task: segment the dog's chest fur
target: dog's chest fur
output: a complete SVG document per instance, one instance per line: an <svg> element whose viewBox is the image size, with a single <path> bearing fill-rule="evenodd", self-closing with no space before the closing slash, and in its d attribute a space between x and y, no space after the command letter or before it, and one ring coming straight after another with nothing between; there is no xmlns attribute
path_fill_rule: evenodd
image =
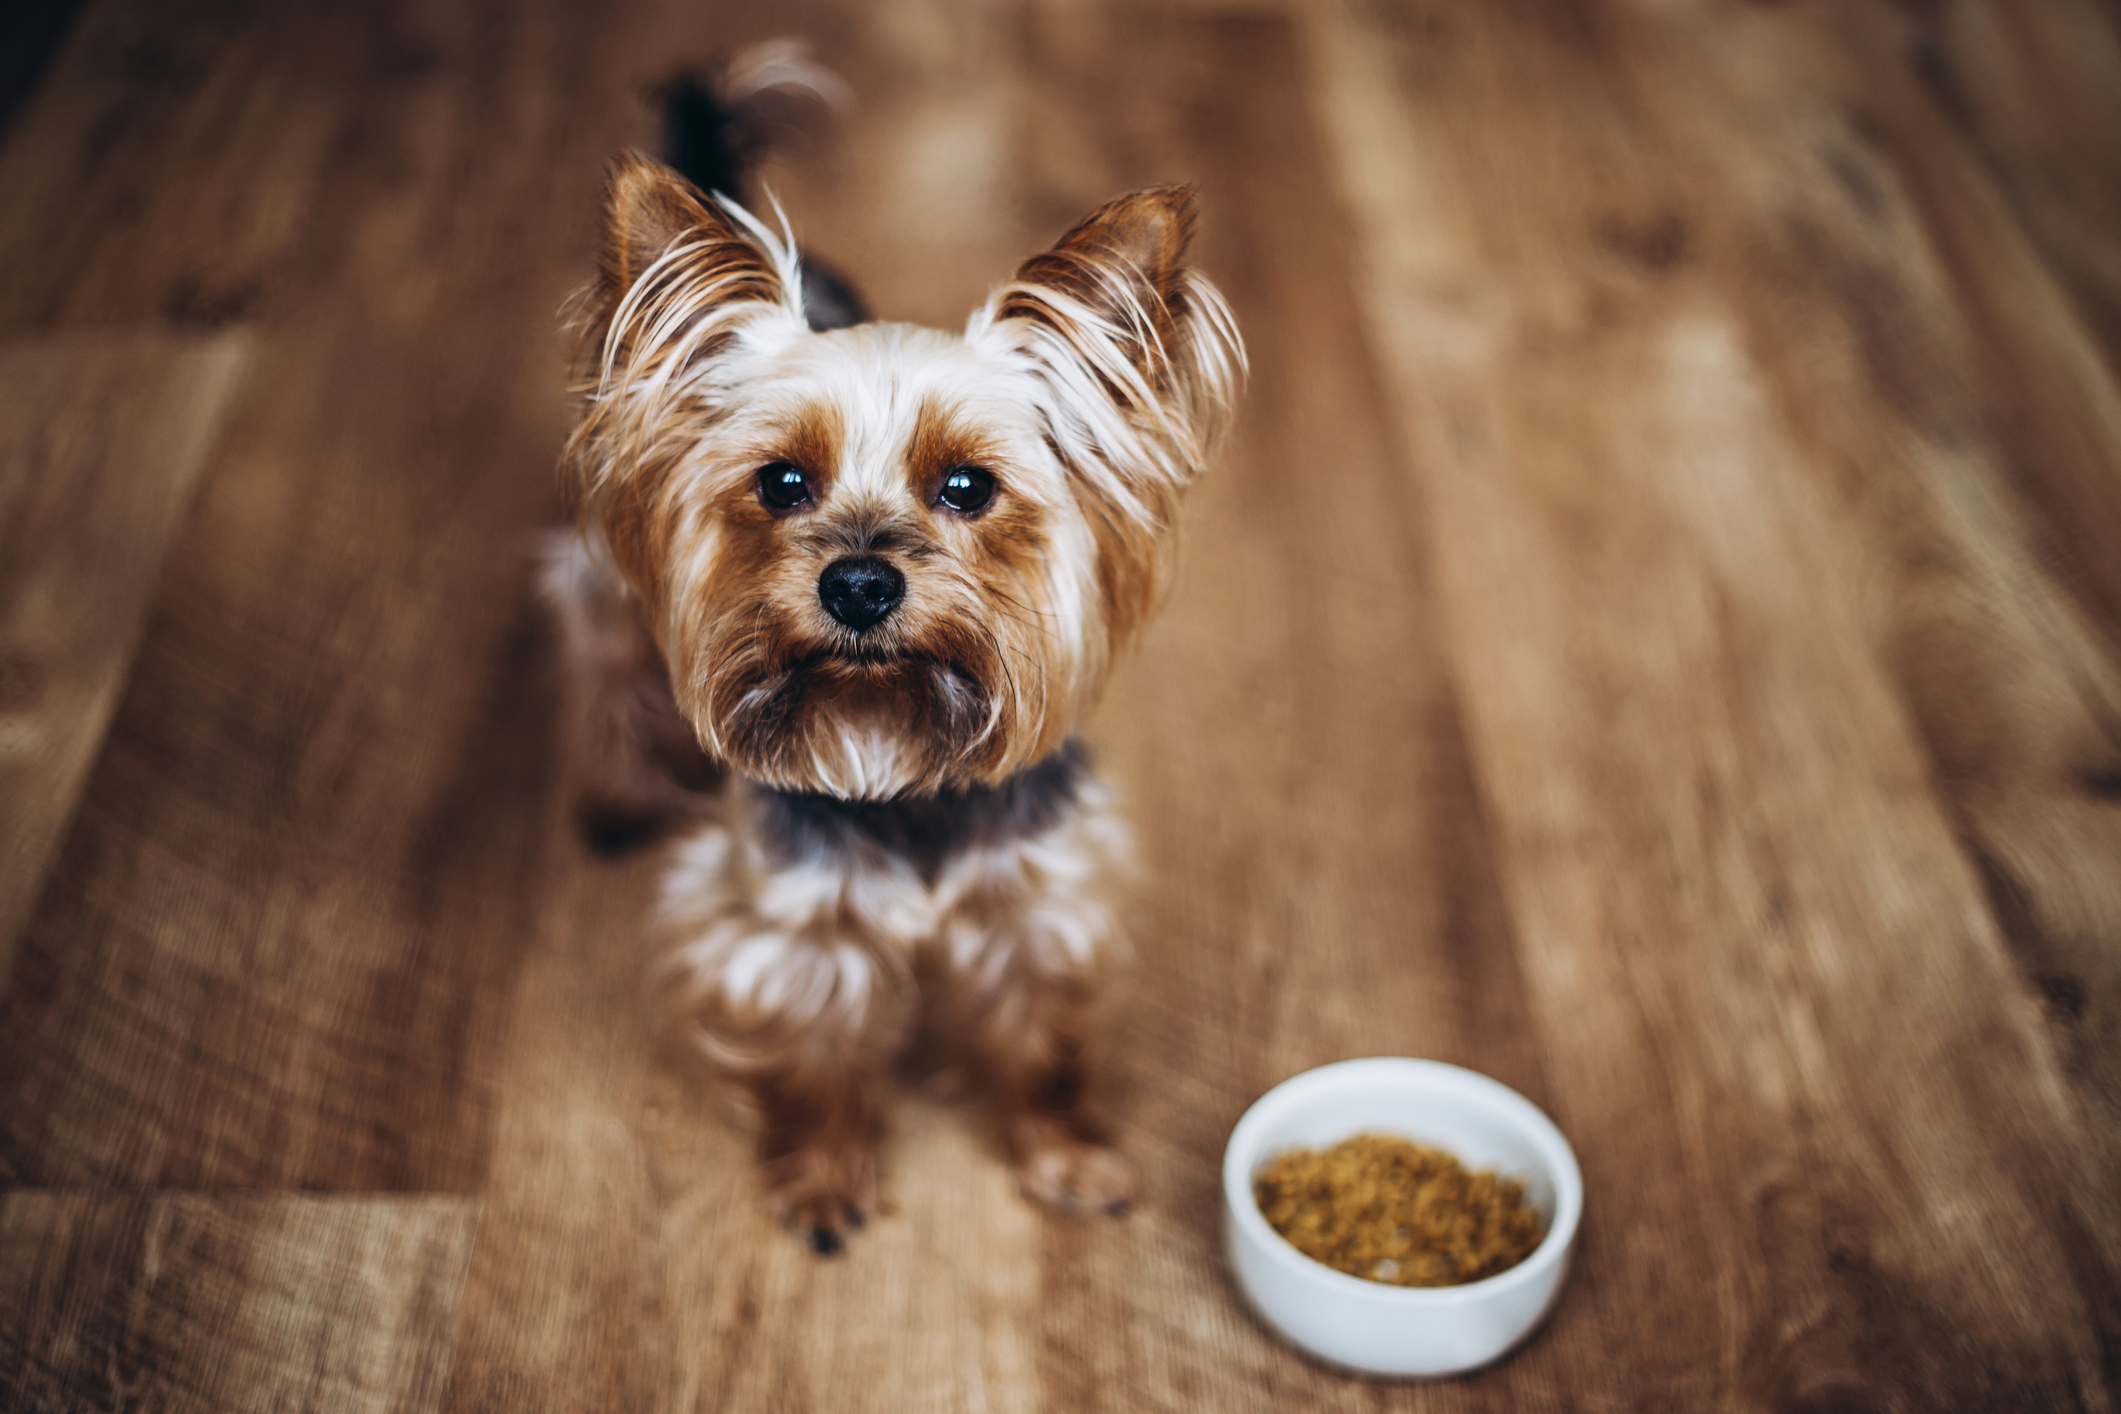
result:
<svg viewBox="0 0 2121 1414"><path fill-rule="evenodd" d="M777 868L817 864L859 867L881 857L905 862L931 889L951 862L973 851L1004 846L1048 834L1080 801L1087 769L1080 741L1071 738L1059 751L1001 783L890 801L843 800L827 795L754 787L752 807L762 853Z"/></svg>
<svg viewBox="0 0 2121 1414"><path fill-rule="evenodd" d="M664 891L662 915L690 967L714 976L734 998L748 1000L773 968L811 954L850 961L850 947L893 974L931 946L960 967L984 956L1004 969L1082 970L1111 942L1112 924L1098 881L1125 857L1127 838L1079 743L1071 741L1038 763L997 783L882 803L780 791L738 777L729 783L722 821L708 823L679 845ZM842 999L865 989L842 987Z"/></svg>

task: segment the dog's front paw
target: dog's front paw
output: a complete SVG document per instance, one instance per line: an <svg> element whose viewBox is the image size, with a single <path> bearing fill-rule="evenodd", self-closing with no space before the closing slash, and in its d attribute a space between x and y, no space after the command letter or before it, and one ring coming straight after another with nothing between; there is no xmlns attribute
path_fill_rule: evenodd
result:
<svg viewBox="0 0 2121 1414"><path fill-rule="evenodd" d="M787 1226L819 1256L833 1256L844 1252L849 1233L866 1225L866 1210L853 1202L830 1196L821 1195L798 1201L789 1208L784 1219Z"/></svg>
<svg viewBox="0 0 2121 1414"><path fill-rule="evenodd" d="M1133 1165L1115 1149L1057 1129L1048 1129L1020 1144L1016 1173L1025 1196L1060 1211L1098 1213L1116 1216L1123 1213L1135 1197L1139 1181Z"/></svg>
<svg viewBox="0 0 2121 1414"><path fill-rule="evenodd" d="M873 1160L867 1153L852 1151L829 1152L821 1147L802 1150L773 1163L769 1201L782 1222L821 1257L841 1254L852 1232L864 1226L875 1199L875 1173Z"/></svg>

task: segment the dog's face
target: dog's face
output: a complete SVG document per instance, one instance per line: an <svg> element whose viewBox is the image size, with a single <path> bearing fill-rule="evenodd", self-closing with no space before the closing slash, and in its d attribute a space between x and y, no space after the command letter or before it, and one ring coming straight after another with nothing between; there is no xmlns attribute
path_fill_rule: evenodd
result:
<svg viewBox="0 0 2121 1414"><path fill-rule="evenodd" d="M667 169L626 157L611 178L602 277L589 295L588 400L567 461L586 527L640 598L664 652L678 702L710 752L776 787L871 799L1002 779L1057 748L1101 690L1109 660L1152 608L1164 573L1180 494L1209 456L1233 403L1244 355L1221 297L1182 261L1191 225L1190 192L1160 188L1112 202L1021 268L957 336L891 323L814 334L803 322L791 252L738 209L709 205Z"/></svg>

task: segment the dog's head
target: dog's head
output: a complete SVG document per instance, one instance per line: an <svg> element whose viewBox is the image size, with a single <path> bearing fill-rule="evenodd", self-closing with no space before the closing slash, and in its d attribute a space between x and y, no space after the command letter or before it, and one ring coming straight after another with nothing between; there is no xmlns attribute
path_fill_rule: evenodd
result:
<svg viewBox="0 0 2121 1414"><path fill-rule="evenodd" d="M1111 659L1153 609L1166 574L1178 504L1226 426L1245 366L1241 343L1221 295L1184 261L1194 217L1189 187L1152 188L1112 201L1029 261L972 316L964 336L884 322L817 334L805 325L793 248L733 203L706 200L667 168L629 155L611 173L599 280L585 295L584 410L565 463L586 531L638 596L667 660L677 701L711 752L771 785L869 799L1000 780L1057 748L1100 692Z"/></svg>

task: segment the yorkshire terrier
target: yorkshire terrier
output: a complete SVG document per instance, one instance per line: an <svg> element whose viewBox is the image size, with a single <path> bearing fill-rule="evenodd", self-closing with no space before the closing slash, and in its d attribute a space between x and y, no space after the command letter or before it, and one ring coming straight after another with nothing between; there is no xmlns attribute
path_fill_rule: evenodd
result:
<svg viewBox="0 0 2121 1414"><path fill-rule="evenodd" d="M579 525L548 558L543 587L560 623L573 687L583 814L594 838L612 844L674 818L684 823L655 921L659 985L685 1035L754 1110L771 1203L821 1254L835 1251L876 1200L882 1081L917 1035L983 1091L1024 1193L1065 1211L1122 1211L1137 1181L1093 1113L1090 1015L1116 936L1097 886L1125 839L1074 733L1167 582L1181 497L1208 464L1234 410L1246 359L1226 301L1186 259L1196 217L1190 186L1150 187L1102 205L992 293L959 336L905 324L821 319L790 237L654 161L627 153L609 171L597 278L579 297L581 411L562 464Z"/></svg>

